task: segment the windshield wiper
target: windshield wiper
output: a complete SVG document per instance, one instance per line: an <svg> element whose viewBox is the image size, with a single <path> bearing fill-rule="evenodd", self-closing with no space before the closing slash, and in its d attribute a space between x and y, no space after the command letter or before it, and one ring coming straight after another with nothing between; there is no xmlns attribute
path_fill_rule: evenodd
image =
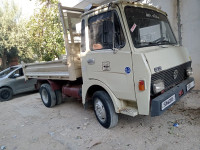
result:
<svg viewBox="0 0 200 150"><path fill-rule="evenodd" d="M168 40L164 40L157 43L164 44L171 44Z"/></svg>
<svg viewBox="0 0 200 150"><path fill-rule="evenodd" d="M160 45L158 43L150 42L138 42L140 43L136 43L141 46L146 46L144 47L149 46L155 46Z"/></svg>
<svg viewBox="0 0 200 150"><path fill-rule="evenodd" d="M157 39L153 41L151 42L153 43L158 43L164 40L164 37L161 37Z"/></svg>
<svg viewBox="0 0 200 150"><path fill-rule="evenodd" d="M143 42L137 43L141 46L158 46L164 44L172 44L174 43L170 43L168 40L156 41L158 40L151 42Z"/></svg>
<svg viewBox="0 0 200 150"><path fill-rule="evenodd" d="M162 44L173 44L171 43L167 40L163 40L166 38L163 37L162 37L158 38L158 39L151 42L151 43Z"/></svg>
<svg viewBox="0 0 200 150"><path fill-rule="evenodd" d="M149 42L149 45L160 45L156 42Z"/></svg>

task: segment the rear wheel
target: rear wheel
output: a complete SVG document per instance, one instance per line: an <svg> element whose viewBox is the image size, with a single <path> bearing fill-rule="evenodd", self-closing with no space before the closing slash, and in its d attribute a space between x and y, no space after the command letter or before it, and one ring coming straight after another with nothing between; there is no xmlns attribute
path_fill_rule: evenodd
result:
<svg viewBox="0 0 200 150"><path fill-rule="evenodd" d="M46 84L42 84L40 88L40 92L41 98L43 102L43 104L47 107L52 107L56 105L56 97L55 93L52 89L50 85L45 83Z"/></svg>
<svg viewBox="0 0 200 150"><path fill-rule="evenodd" d="M56 105L58 105L62 103L62 94L61 90L57 90L55 91L56 99Z"/></svg>
<svg viewBox="0 0 200 150"><path fill-rule="evenodd" d="M12 90L9 88L1 88L0 91L0 101L7 101L11 99L13 94Z"/></svg>
<svg viewBox="0 0 200 150"><path fill-rule="evenodd" d="M118 115L115 111L114 106L110 97L105 91L98 91L94 93L93 97L93 101L94 111L97 119L102 126L106 128L111 128L117 125L118 121Z"/></svg>

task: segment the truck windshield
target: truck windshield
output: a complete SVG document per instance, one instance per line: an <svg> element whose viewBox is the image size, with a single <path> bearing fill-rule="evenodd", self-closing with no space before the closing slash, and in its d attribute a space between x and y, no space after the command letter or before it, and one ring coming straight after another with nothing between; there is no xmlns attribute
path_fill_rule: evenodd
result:
<svg viewBox="0 0 200 150"><path fill-rule="evenodd" d="M170 26L166 16L160 13L153 10L142 8L135 7L131 6L126 6L125 9L125 13L131 36L135 47L137 48L150 46L163 45L168 44L173 45L177 44L177 42L173 33Z"/></svg>

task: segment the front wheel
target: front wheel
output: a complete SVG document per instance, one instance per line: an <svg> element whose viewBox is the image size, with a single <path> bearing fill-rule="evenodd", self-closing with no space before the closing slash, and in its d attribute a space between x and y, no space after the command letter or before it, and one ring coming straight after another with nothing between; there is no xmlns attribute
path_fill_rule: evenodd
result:
<svg viewBox="0 0 200 150"><path fill-rule="evenodd" d="M1 88L0 91L0 101L7 101L11 99L13 94L12 90L9 88Z"/></svg>
<svg viewBox="0 0 200 150"><path fill-rule="evenodd" d="M94 111L97 119L102 126L106 128L111 128L117 125L118 121L118 115L115 111L114 106L110 97L105 91L98 91L96 92L95 92L92 99L93 99L93 101Z"/></svg>

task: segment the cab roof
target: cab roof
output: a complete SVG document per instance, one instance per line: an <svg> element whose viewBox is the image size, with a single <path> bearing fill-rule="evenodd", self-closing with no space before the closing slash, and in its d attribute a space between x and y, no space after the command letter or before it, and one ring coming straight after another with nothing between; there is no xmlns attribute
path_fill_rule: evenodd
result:
<svg viewBox="0 0 200 150"><path fill-rule="evenodd" d="M167 13L163 11L162 10L157 8L153 6L151 6L147 4L140 3L131 1L117 0L115 1L113 1L109 3L102 5L91 10L85 12L82 16L84 16L91 13L104 8L111 6L112 4L116 5L114 4L120 4L132 6L137 7L149 9L156 11L165 15L166 17L167 15Z"/></svg>

